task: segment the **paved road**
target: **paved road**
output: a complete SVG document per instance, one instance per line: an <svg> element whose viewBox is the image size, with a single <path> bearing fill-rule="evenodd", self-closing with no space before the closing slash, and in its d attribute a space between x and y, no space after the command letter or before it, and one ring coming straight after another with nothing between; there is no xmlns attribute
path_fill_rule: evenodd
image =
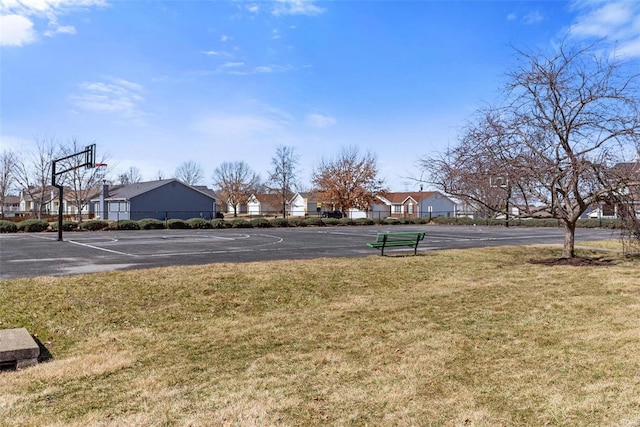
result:
<svg viewBox="0 0 640 427"><path fill-rule="evenodd" d="M112 270L177 265L189 265L222 262L243 262L290 259L307 259L325 257L354 257L376 255L378 251L367 247L366 243L375 240L376 233L386 231L426 231L427 236L418 249L419 253L435 250L505 245L550 244L562 244L564 231L560 228L490 227L403 225L398 226L305 227L289 228L202 230L169 230L86 232L65 233L63 242L57 242L55 233L0 234L0 279L39 276L55 276ZM614 238L618 235L610 230L578 229L576 242ZM411 251L404 248L384 251L390 255Z"/></svg>

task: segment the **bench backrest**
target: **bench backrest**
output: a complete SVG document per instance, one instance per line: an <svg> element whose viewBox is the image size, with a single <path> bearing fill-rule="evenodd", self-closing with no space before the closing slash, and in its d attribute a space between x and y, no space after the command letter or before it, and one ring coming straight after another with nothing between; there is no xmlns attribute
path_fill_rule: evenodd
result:
<svg viewBox="0 0 640 427"><path fill-rule="evenodd" d="M378 233L377 236L376 243L380 243L396 241L414 241L416 242L424 239L425 233L423 232L386 232L384 233Z"/></svg>

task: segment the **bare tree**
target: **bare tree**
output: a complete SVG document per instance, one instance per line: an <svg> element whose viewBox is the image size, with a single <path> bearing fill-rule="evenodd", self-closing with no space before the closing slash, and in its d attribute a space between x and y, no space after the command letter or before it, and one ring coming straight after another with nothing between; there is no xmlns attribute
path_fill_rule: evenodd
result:
<svg viewBox="0 0 640 427"><path fill-rule="evenodd" d="M187 161L178 166L175 173L175 177L179 180L189 185L197 185L201 183L204 176L203 171L199 164L193 161Z"/></svg>
<svg viewBox="0 0 640 427"><path fill-rule="evenodd" d="M282 204L282 211L285 218L287 214L287 204L293 194L293 190L296 185L297 177L297 166L299 158L295 152L295 148L283 145L277 147L275 155L272 159L272 169L269 173L268 187L271 192L278 195Z"/></svg>
<svg viewBox="0 0 640 427"><path fill-rule="evenodd" d="M343 148L340 154L334 159L323 159L313 172L312 177L312 183L320 199L333 204L336 208L346 213L350 208L369 209L373 202L376 195L384 191L384 181L378 177L376 158L370 152L361 157L356 147Z"/></svg>
<svg viewBox="0 0 640 427"><path fill-rule="evenodd" d="M118 175L118 180L121 185L128 185L140 182L143 180L140 170L136 166L132 166L125 172Z"/></svg>
<svg viewBox="0 0 640 427"><path fill-rule="evenodd" d="M485 108L463 135L458 146L438 158L423 158L422 165L431 169L433 182L447 193L472 200L493 209L492 198L482 198L473 192L479 185L499 178L507 201L511 196L524 206L523 214L541 210L560 220L565 229L562 258L575 257L575 230L578 219L591 206L597 205L602 199L626 186L630 177L612 173L614 164L625 160L624 154L637 153L640 134L640 112L639 73L618 60L602 58L595 44L582 48L571 47L564 43L551 53L517 51L521 64L508 74L508 82L505 88L506 101L503 106Z"/></svg>
<svg viewBox="0 0 640 427"><path fill-rule="evenodd" d="M14 177L17 158L13 152L4 149L0 156L0 218L4 219L5 214L4 209L6 197L11 190L14 182Z"/></svg>
<svg viewBox="0 0 640 427"><path fill-rule="evenodd" d="M29 196L33 203L33 209L39 220L42 218L42 209L48 192L51 193L51 173L52 163L59 151L59 143L52 137L41 137L36 139L36 147L34 151L30 151L21 156L16 164L15 171L15 179L23 193Z"/></svg>
<svg viewBox="0 0 640 427"><path fill-rule="evenodd" d="M156 174L155 180L164 180L165 178L165 174L162 170L158 170Z"/></svg>
<svg viewBox="0 0 640 427"><path fill-rule="evenodd" d="M237 161L233 162L224 162L214 170L213 177L213 184L216 189L216 192L222 200L232 206L234 211L234 217L237 216L237 209L240 204L247 202L252 193L256 192L260 185L260 177L250 169L250 167L243 161Z"/></svg>
<svg viewBox="0 0 640 427"><path fill-rule="evenodd" d="M87 168L83 166L85 160L83 156L73 156L72 155L83 151L87 144L81 144L76 138L72 138L68 143L61 147L61 156L72 156L64 160L60 164L62 169L71 169L60 177L60 183L70 189L67 199L69 204L75 208L78 223L82 223L82 211L89 203L91 199L99 195L101 189L100 187L104 171L97 168ZM98 163L106 164L107 160L103 157Z"/></svg>

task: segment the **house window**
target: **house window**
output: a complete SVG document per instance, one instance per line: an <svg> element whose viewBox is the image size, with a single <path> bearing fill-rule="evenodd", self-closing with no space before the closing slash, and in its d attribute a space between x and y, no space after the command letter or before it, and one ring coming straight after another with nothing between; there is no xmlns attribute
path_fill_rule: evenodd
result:
<svg viewBox="0 0 640 427"><path fill-rule="evenodd" d="M411 203L409 204L408 205L408 214L413 214L414 212L414 205L415 204Z"/></svg>
<svg viewBox="0 0 640 427"><path fill-rule="evenodd" d="M392 206L392 213L397 214L402 213L402 205L400 204L395 204L393 205Z"/></svg>

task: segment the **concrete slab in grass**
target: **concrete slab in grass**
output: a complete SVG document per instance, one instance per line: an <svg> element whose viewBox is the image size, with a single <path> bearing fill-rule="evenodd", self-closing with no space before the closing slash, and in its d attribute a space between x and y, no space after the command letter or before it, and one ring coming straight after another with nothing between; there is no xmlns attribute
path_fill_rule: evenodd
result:
<svg viewBox="0 0 640 427"><path fill-rule="evenodd" d="M14 329L8 329L0 330L0 369L19 369L37 364L40 352L40 348L33 338L25 328L18 328Z"/></svg>

